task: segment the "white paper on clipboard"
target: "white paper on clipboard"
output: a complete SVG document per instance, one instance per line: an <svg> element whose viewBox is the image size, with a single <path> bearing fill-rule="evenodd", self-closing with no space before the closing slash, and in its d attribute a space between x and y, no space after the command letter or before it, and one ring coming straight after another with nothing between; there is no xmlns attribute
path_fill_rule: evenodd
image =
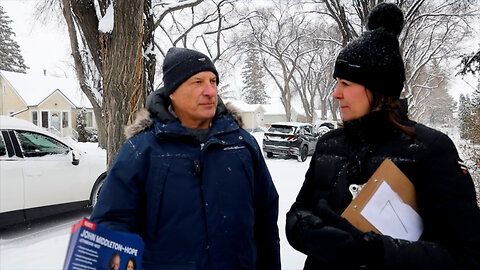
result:
<svg viewBox="0 0 480 270"><path fill-rule="evenodd" d="M387 182L383 181L365 206L361 212L361 215L380 231L382 234L391 236L394 238L398 238L413 241L417 241L420 237L423 231L423 220L411 206L403 202L399 195L393 190Z"/></svg>

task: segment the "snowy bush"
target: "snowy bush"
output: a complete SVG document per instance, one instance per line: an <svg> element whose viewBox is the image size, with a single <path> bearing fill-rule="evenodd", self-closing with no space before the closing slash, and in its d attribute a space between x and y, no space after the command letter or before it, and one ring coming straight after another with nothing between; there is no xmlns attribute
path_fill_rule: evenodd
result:
<svg viewBox="0 0 480 270"><path fill-rule="evenodd" d="M471 174L474 183L477 196L477 202L480 207L480 144L474 144L469 141L461 140L458 146L461 158L463 159Z"/></svg>
<svg viewBox="0 0 480 270"><path fill-rule="evenodd" d="M76 128L78 135L78 142L98 142L98 133L97 129L92 128L88 128L86 125L86 112L87 112L85 108L82 108L78 114L76 120Z"/></svg>

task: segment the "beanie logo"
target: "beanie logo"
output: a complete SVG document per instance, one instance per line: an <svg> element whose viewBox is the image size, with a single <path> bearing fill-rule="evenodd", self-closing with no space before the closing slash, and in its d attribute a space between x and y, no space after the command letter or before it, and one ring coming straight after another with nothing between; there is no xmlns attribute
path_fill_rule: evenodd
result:
<svg viewBox="0 0 480 270"><path fill-rule="evenodd" d="M198 58L198 61L202 61L200 62L206 61L206 58L202 57L204 58Z"/></svg>

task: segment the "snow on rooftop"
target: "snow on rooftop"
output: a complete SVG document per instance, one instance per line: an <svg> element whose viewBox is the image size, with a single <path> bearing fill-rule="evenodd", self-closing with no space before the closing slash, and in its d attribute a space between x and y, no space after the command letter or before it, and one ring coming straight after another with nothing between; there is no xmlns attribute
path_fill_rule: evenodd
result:
<svg viewBox="0 0 480 270"><path fill-rule="evenodd" d="M265 110L264 115L284 115L285 113L285 109L283 105L284 104L278 103L274 104L266 104L262 105L264 109Z"/></svg>
<svg viewBox="0 0 480 270"><path fill-rule="evenodd" d="M56 77L36 75L4 71L0 71L0 72L5 78L14 88L24 101L26 102L27 106L36 106L44 100L56 90L58 90L64 95L78 108L84 107L87 108L92 108L92 106L85 94L82 92L76 79L60 78Z"/></svg>
<svg viewBox="0 0 480 270"><path fill-rule="evenodd" d="M226 100L225 103L229 103L232 105L237 109L242 112L255 112L259 107L263 107L263 105L259 104L249 104L241 100L229 99L230 100Z"/></svg>

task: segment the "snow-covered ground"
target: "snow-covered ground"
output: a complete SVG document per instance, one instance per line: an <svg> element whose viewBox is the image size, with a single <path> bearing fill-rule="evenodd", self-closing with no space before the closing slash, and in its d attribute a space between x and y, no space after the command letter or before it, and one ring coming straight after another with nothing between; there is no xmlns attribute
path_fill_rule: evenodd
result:
<svg viewBox="0 0 480 270"><path fill-rule="evenodd" d="M67 216L63 216L60 221L49 221L45 222L41 225L37 225L14 233L9 233L6 238L0 231L0 269L6 270L55 269L62 269L68 243L71 226L75 223L84 215L88 215L88 212ZM288 243L286 239L284 230L285 226L285 215L294 201L303 182L304 175L308 167L310 160L310 156L306 162L301 163L294 159L267 159L266 162L280 197L279 208L279 219L278 224L280 232L282 269L290 270L303 268L305 256L292 248ZM103 150L97 148L97 145L93 143L86 143L84 144L79 144L78 147L97 154L104 154ZM455 142L459 141L457 132L450 130L444 130ZM253 133L260 145L264 133ZM464 154L460 150L460 155Z"/></svg>
<svg viewBox="0 0 480 270"><path fill-rule="evenodd" d="M58 269L62 269L70 234L71 226L79 220L84 213L80 213L64 217L63 215L61 221L46 222L46 224L39 225L23 230L19 230L13 233L9 233L5 236L0 234L0 269L5 270ZM284 230L286 213L294 201L297 194L303 182L303 178L308 166L310 160L310 156L306 162L301 163L294 159L270 159L266 160L268 166L280 197L279 208L279 219L278 224L280 231L281 247L282 269L302 269L305 258L305 256L292 248L288 243L286 239ZM88 143L84 144L78 144L79 148L86 149L90 152L93 150L100 154L103 152L97 149L96 144ZM254 133L261 146L261 140L264 133Z"/></svg>

